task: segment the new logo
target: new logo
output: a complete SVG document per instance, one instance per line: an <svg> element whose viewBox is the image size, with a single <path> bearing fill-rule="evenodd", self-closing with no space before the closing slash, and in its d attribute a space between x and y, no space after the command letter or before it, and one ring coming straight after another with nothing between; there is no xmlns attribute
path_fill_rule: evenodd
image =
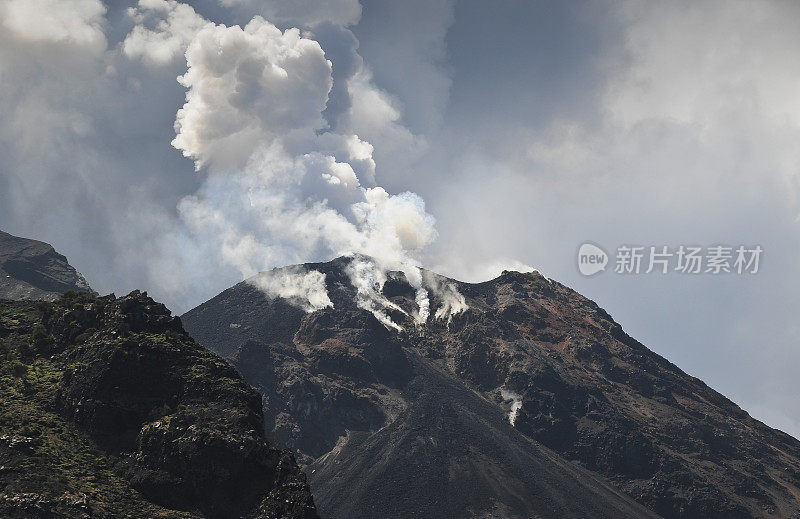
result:
<svg viewBox="0 0 800 519"><path fill-rule="evenodd" d="M605 251L593 244L589 243L585 243L580 246L578 253L578 268L581 274L585 276L591 276L601 271L604 271L609 259Z"/></svg>

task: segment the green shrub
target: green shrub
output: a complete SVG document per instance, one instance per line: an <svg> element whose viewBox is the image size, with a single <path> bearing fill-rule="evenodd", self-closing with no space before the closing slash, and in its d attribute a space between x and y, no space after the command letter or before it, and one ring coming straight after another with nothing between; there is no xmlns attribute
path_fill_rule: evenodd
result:
<svg viewBox="0 0 800 519"><path fill-rule="evenodd" d="M17 346L17 351L21 357L25 358L29 358L33 355L33 351L29 343L22 341Z"/></svg>
<svg viewBox="0 0 800 519"><path fill-rule="evenodd" d="M7 365L7 370L13 377L17 378L21 378L25 376L28 370L28 366L16 360L14 360Z"/></svg>
<svg viewBox="0 0 800 519"><path fill-rule="evenodd" d="M47 332L46 328L42 324L37 324L33 330L31 338L31 346L34 351L41 353L46 353L49 351L53 341L51 336Z"/></svg>

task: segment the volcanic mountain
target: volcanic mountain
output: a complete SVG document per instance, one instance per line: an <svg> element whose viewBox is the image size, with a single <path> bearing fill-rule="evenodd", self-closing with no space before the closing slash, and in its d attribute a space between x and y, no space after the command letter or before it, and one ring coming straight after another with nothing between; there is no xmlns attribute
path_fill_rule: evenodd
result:
<svg viewBox="0 0 800 519"><path fill-rule="evenodd" d="M416 280L398 271L364 281L357 267L370 264L369 258L345 257L326 263L313 263L266 272L230 288L181 317L187 330L202 343L227 358L262 395L267 433L294 451L306 470L322 518L468 517L521 518L605 517L728 518L800 517L800 441L754 419L728 399L631 338L602 308L565 286L535 273L506 272L490 281L469 285L421 269ZM302 291L286 281L296 279Z"/></svg>
<svg viewBox="0 0 800 519"><path fill-rule="evenodd" d="M19 237L0 231L0 299L54 300L67 291L71 290L93 293L83 276L72 267L64 256L56 252L51 245L38 241Z"/></svg>

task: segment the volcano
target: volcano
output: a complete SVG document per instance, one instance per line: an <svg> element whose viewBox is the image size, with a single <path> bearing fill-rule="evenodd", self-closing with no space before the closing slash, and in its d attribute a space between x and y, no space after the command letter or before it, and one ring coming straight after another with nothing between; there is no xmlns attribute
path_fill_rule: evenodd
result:
<svg viewBox="0 0 800 519"><path fill-rule="evenodd" d="M462 518L596 517L733 518L800 517L800 441L756 420L731 401L632 338L596 303L537 273L503 272L497 279L470 285L420 269L417 281L402 272L388 272L382 280L370 280L371 299L366 297L362 281L354 278L354 263L371 260L344 256L328 263L311 263L267 272L231 287L182 316L183 325L198 341L227 359L262 396L267 433L276 441L292 450L306 472L322 518L421 517ZM299 273L312 274L324 285L323 304L309 305L300 292L264 290L263 278ZM420 286L429 297L421 302Z"/></svg>

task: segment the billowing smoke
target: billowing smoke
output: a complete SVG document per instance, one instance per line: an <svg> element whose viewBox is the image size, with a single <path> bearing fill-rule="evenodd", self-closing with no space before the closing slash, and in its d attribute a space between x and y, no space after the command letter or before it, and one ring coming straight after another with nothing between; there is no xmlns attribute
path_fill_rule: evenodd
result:
<svg viewBox="0 0 800 519"><path fill-rule="evenodd" d="M425 284L437 297L441 302L434 315L435 319L442 319L447 318L448 324L451 322L453 316L465 311L469 308L464 297L453 283L445 278L437 275L426 270L423 275Z"/></svg>
<svg viewBox="0 0 800 519"><path fill-rule="evenodd" d="M430 301L428 296L428 292L423 288L419 288L416 293L415 299L418 306L418 311L417 322L421 323L425 323L430 315Z"/></svg>
<svg viewBox="0 0 800 519"><path fill-rule="evenodd" d="M138 8L129 8L127 14L136 24L132 30L126 37L122 45L123 53L130 58L139 58L151 65L164 65L183 57L188 44L202 27L211 23L195 12L191 6L174 0L140 0Z"/></svg>
<svg viewBox="0 0 800 519"><path fill-rule="evenodd" d="M316 270L307 270L298 266L290 266L288 267L262 272L246 280L250 284L258 288L270 297L281 297L309 312L333 306L327 292L325 281L326 275Z"/></svg>
<svg viewBox="0 0 800 519"><path fill-rule="evenodd" d="M106 7L98 0L4 0L0 5L0 26L4 30L21 37L30 42L73 44L89 48L96 52L102 49L106 43L103 26Z"/></svg>
<svg viewBox="0 0 800 519"><path fill-rule="evenodd" d="M385 270L379 267L373 259L356 256L347 267L347 273L357 291L356 302L359 307L369 311L382 323L388 327L399 331L403 328L392 321L391 317L387 313L386 309L406 313L402 308L388 300L381 292L386 279Z"/></svg>
<svg viewBox="0 0 800 519"><path fill-rule="evenodd" d="M225 263L235 266L246 277L273 266L350 254L356 255L348 272L358 292L357 303L389 327L399 329L386 310L403 311L380 294L387 270L402 270L417 293L418 312L414 316L418 324L427 321L431 307L416 257L436 236L433 217L426 212L424 201L414 193L391 194L376 184L376 167L372 145L353 132L332 130L324 116L333 83L332 65L319 43L296 28L282 31L258 15L244 27L219 25L205 21L188 6L169 0L143 0L130 15L139 23L122 45L126 54L153 63L169 62L184 41L187 70L178 80L187 90L185 103L176 116L173 146L193 161L205 180L199 191L179 203L180 216L195 241L207 250L218 251ZM251 281L270 295L288 295L309 311L331 304L324 291L324 281L312 272L260 275Z"/></svg>
<svg viewBox="0 0 800 519"><path fill-rule="evenodd" d="M510 401L512 402L510 411L509 412L508 419L511 425L514 426L520 410L522 406L522 397L516 392L505 389L501 389L501 396L504 401Z"/></svg>

